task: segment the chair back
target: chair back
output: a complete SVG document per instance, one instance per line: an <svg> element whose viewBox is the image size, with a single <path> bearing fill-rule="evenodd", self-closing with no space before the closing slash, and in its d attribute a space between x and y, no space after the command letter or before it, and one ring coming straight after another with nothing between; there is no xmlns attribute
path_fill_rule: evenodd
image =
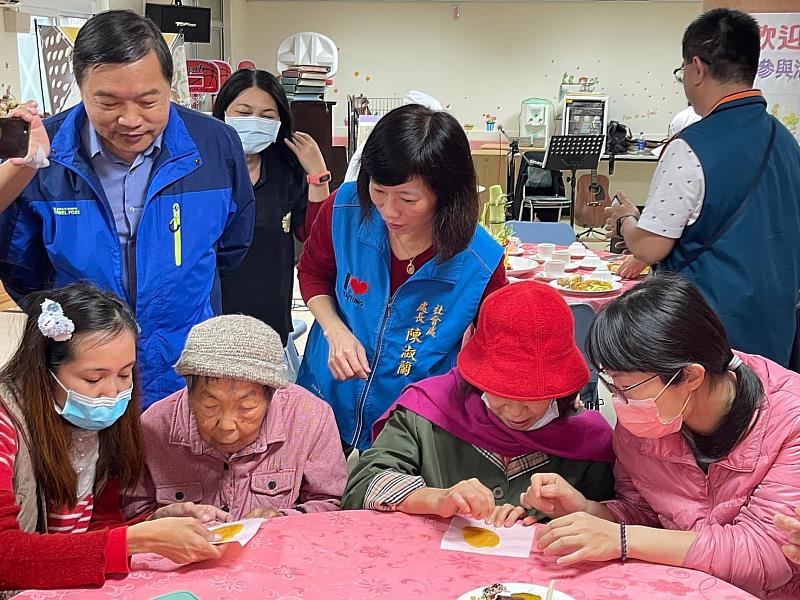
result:
<svg viewBox="0 0 800 600"><path fill-rule="evenodd" d="M587 385L580 392L582 402L585 408L593 410L599 410L600 402L598 391L598 375L588 359L585 348L585 343L591 326L595 318L595 311L590 305L582 303L575 303L569 305L572 312L575 326L575 341L582 354L590 372L590 379Z"/></svg>
<svg viewBox="0 0 800 600"><path fill-rule="evenodd" d="M550 243L567 246L574 242L576 239L575 231L571 226L565 223L561 223L516 221L507 222L513 230L515 236L519 238L523 243Z"/></svg>
<svg viewBox="0 0 800 600"><path fill-rule="evenodd" d="M287 362L288 370L287 376L290 382L295 383L301 362L301 357L298 352L295 341L307 332L307 324L303 320L297 319L293 319L293 330L289 335L285 352Z"/></svg>

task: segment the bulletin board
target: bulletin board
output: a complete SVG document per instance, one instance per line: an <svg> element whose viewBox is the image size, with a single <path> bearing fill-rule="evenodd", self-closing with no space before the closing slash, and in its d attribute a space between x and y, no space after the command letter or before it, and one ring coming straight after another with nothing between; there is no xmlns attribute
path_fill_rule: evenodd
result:
<svg viewBox="0 0 800 600"><path fill-rule="evenodd" d="M755 87L762 90L768 103L768 109L772 115L779 119L800 143L800 13L762 13L753 15L759 22L761 34L761 52Z"/></svg>

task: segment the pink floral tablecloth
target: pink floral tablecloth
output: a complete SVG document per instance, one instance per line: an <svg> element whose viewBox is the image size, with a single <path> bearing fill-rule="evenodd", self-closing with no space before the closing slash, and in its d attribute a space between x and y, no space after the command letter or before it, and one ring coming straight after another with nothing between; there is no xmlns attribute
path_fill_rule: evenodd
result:
<svg viewBox="0 0 800 600"><path fill-rule="evenodd" d="M449 521L401 514L359 511L346 511L285 517L265 522L256 537L244 549L232 543L219 561L181 567L151 554L133 558L132 573L125 579L108 581L101 590L29 591L18 598L148 599L179 590L187 590L203 600L264 599L374 600L379 599L454 600L467 591L499 581L546 584L556 578L558 589L578 600L742 600L754 597L720 580L698 571L636 562L590 563L574 567L560 567L534 550L529 559L498 557L440 550L440 544Z"/></svg>
<svg viewBox="0 0 800 600"><path fill-rule="evenodd" d="M618 291L607 294L595 296L593 295L571 294L562 292L562 295L568 304L581 303L589 304L597 312L605 305L639 283L642 279L634 280L626 280L621 280L622 288ZM522 256L528 258L535 254L536 250L536 244L530 244L526 243L521 246L524 252ZM537 272L544 271L540 261L540 265L532 272L513 279L525 280L532 279ZM597 253L600 257L605 259L614 258L619 258L620 255L602 251ZM567 275L576 274L586 275L592 272L592 269L584 269L582 268ZM567 246L559 246L558 249L563 249Z"/></svg>

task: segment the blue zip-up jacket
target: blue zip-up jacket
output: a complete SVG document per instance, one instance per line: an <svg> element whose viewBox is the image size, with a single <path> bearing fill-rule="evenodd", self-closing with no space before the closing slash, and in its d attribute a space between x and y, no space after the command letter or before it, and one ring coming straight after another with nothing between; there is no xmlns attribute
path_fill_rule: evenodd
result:
<svg viewBox="0 0 800 600"><path fill-rule="evenodd" d="M353 379L342 382L334 379L328 366L328 344L318 324L312 325L297 382L332 405L342 440L362 450L371 446L372 425L397 398L405 386L431 376L447 373L454 365L465 331L476 317L485 288L503 255L503 250L482 227L477 226L469 247L440 265L436 258L425 263L390 296L390 247L385 224L374 208L368 218L362 220L355 183L346 183L337 192L334 202L332 225L332 238L336 261L336 300L339 316L365 348L371 371L367 380Z"/></svg>
<svg viewBox="0 0 800 600"><path fill-rule="evenodd" d="M764 356L784 366L788 364L796 328L795 310L800 286L800 146L784 126L767 112L765 99L757 92L744 92L723 102L703 119L683 130L679 136L692 148L699 160L705 177L705 193L699 218L686 229L660 267L682 274L694 283L722 320L733 348ZM713 239L721 227L729 222L730 226L717 241ZM774 126L774 138L768 157L767 150ZM751 196L743 201L751 186ZM709 249L700 253L707 244Z"/></svg>
<svg viewBox="0 0 800 600"><path fill-rule="evenodd" d="M243 259L252 240L254 221L254 197L240 139L230 126L198 112L172 105L162 140L162 148L151 172L142 216L133 243L136 266L135 297L130 297L123 283L122 253L110 204L79 137L87 115L82 103L44 123L52 142L49 168L41 169L16 201L0 217L0 279L16 301L27 293L86 280L121 297L133 307L141 330L136 361L140 371L143 409L185 385L173 369L191 327L220 312L219 275L235 268Z"/></svg>

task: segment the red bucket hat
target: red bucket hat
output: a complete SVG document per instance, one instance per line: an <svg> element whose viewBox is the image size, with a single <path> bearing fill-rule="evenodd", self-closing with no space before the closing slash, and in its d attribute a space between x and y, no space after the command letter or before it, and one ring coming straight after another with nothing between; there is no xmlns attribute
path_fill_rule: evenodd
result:
<svg viewBox="0 0 800 600"><path fill-rule="evenodd" d="M525 401L549 400L577 393L589 380L589 371L582 355L575 342L573 317L568 305L555 289L537 282L519 282L504 287L489 295L484 301L480 310L476 332L459 353L457 363L461 377L481 390L502 398Z"/></svg>

